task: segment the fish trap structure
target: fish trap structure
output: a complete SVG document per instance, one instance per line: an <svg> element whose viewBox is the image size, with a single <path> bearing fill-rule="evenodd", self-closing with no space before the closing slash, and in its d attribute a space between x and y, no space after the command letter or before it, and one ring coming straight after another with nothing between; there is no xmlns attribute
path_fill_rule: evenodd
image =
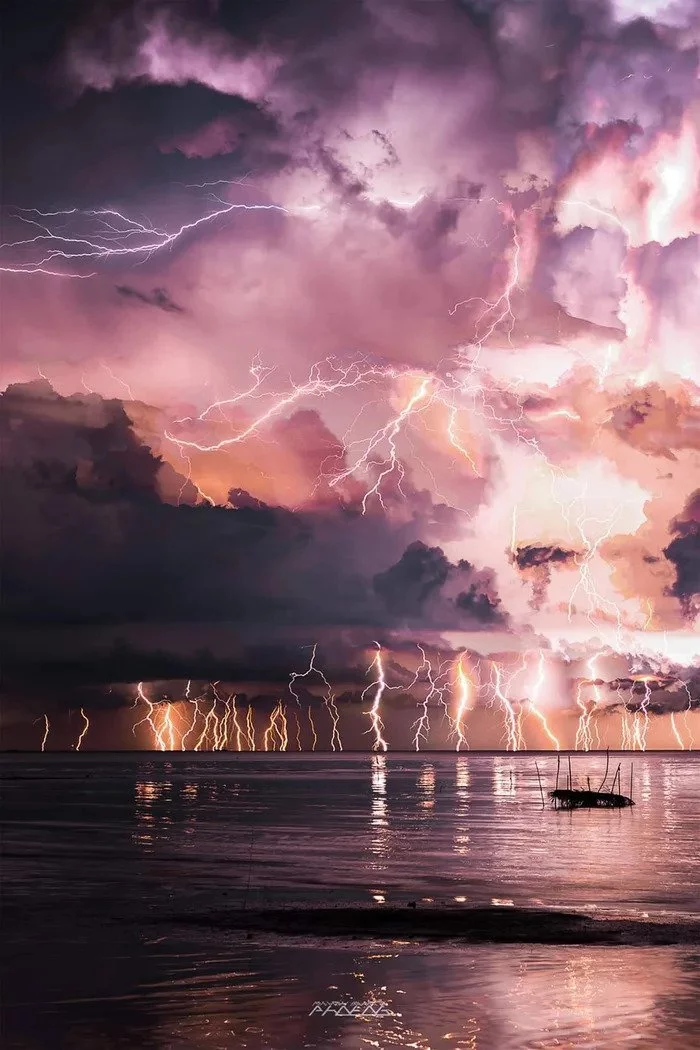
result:
<svg viewBox="0 0 700 1050"><path fill-rule="evenodd" d="M629 795L622 794L620 788L621 764L617 766L610 788L605 790L609 772L609 752L606 752L606 762L605 773L598 789L591 788L590 777L586 777L587 788L573 787L571 756L568 757L568 774L565 788L559 788L560 770L560 757L557 755L557 769L555 790L549 792L549 797L555 810L596 809L617 809L628 808L635 805L633 798L633 762L630 766L630 780ZM536 769L544 809L545 801L539 770L536 763Z"/></svg>
<svg viewBox="0 0 700 1050"><path fill-rule="evenodd" d="M585 808L589 809L600 808L609 808L614 809L630 807L635 804L632 798L618 793L579 789L556 789L549 793L555 807L568 810Z"/></svg>

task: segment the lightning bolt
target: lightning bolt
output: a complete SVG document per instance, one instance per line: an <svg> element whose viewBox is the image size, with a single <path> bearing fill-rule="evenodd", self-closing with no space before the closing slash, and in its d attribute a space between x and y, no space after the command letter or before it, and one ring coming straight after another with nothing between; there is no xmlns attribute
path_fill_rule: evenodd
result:
<svg viewBox="0 0 700 1050"><path fill-rule="evenodd" d="M42 719L37 719L33 724L43 720L44 724L44 729L43 736L41 741L40 750L42 753L45 752L50 729L50 725L49 720L47 714L43 714Z"/></svg>
<svg viewBox="0 0 700 1050"><path fill-rule="evenodd" d="M84 721L84 724L75 746L75 752L80 751L82 743L88 731L90 723L88 717L85 713L83 707L80 708L80 713Z"/></svg>
<svg viewBox="0 0 700 1050"><path fill-rule="evenodd" d="M505 205L506 214L513 225L513 244L507 255L507 277L504 289L500 296L492 302L479 297L471 297L456 303L448 312L452 316L462 307L470 305L475 302L482 303L483 309L476 321L477 333L481 323L488 319L487 326L481 335L477 335L476 342L479 349L504 321L508 324L507 335L510 343L515 323L515 316L512 308L511 297L519 282L519 264L521 244L517 223L511 210Z"/></svg>
<svg viewBox="0 0 700 1050"><path fill-rule="evenodd" d="M370 711L366 712L370 717L372 725L370 731L374 735L373 751L388 751L388 746L383 734L385 727L380 715L382 697L387 686L382 661L382 653L380 644L376 641L377 651L374 659L368 668L368 672L375 668L378 677L362 692L361 697L364 701L367 694L371 689L375 689L372 705Z"/></svg>
<svg viewBox="0 0 700 1050"><path fill-rule="evenodd" d="M240 752L244 750L243 743L244 731L239 721L238 713L236 705L236 696L232 695L230 699L231 701L232 709L233 731L235 732L236 746L237 751Z"/></svg>
<svg viewBox="0 0 700 1050"><path fill-rule="evenodd" d="M156 707L145 693L143 681L137 684L137 695L134 704L135 707L140 700L146 707L146 713L143 718L136 722L132 728L132 733L136 735L136 729L141 725L145 723L149 726L153 735L154 748L163 751L167 750L161 729L155 725L154 716L156 711Z"/></svg>
<svg viewBox="0 0 700 1050"><path fill-rule="evenodd" d="M255 736L252 705L249 704L247 709L246 720L246 729L248 745L248 749L252 752L256 751Z"/></svg>
<svg viewBox="0 0 700 1050"><path fill-rule="evenodd" d="M116 259L143 263L155 254L171 248L190 233L239 212L275 212L291 215L289 210L277 204L249 204L226 202L211 193L208 198L215 206L205 208L198 217L170 231L143 223L121 212L111 209L84 209L75 208L53 211L41 211L35 208L16 208L14 217L21 223L39 230L34 236L1 244L0 248L28 255L27 261L16 265L1 265L0 271L26 274L41 273L53 276L84 278L95 276L95 271L84 273L54 268L63 264L101 263ZM69 220L61 225L52 226L53 220ZM63 232L72 221L75 232Z"/></svg>
<svg viewBox="0 0 700 1050"><path fill-rule="evenodd" d="M430 729L429 714L430 701L435 698L442 702L449 717L449 711L445 703L444 694L449 686L448 671L444 670L445 664L441 661L435 673L424 649L421 645L416 645L421 654L422 659L412 682L407 685L407 691L415 685L423 674L428 685L428 689L420 705L421 714L411 727L414 732L413 743L416 751L420 750L421 741L427 742Z"/></svg>
<svg viewBox="0 0 700 1050"><path fill-rule="evenodd" d="M325 675L315 664L317 652L317 643L313 643L308 668L302 673L291 672L288 689L299 707L301 707L300 699L293 686L296 681L315 674L321 679L326 691L323 699L331 719L331 749L342 751L343 747L339 731L339 715L332 687ZM313 731L315 738L315 727Z"/></svg>
<svg viewBox="0 0 700 1050"><path fill-rule="evenodd" d="M490 683L494 696L501 704L504 715L504 727L507 750L516 751L522 749L523 745L521 719L507 693L515 674L509 676L505 683L503 669L496 664L492 664Z"/></svg>
<svg viewBox="0 0 700 1050"><path fill-rule="evenodd" d="M457 704L454 722L457 740L455 749L458 753L461 748L468 745L464 732L464 720L471 705L472 695L474 687L472 682L466 673L463 666L463 658L464 654L460 654L457 661L456 670Z"/></svg>
<svg viewBox="0 0 700 1050"><path fill-rule="evenodd" d="M540 650L538 660L538 667L537 676L530 688L530 695L529 706L530 710L540 722L547 737L557 751L561 750L561 743L550 727L546 717L539 707L539 700L545 677L545 655L543 650Z"/></svg>

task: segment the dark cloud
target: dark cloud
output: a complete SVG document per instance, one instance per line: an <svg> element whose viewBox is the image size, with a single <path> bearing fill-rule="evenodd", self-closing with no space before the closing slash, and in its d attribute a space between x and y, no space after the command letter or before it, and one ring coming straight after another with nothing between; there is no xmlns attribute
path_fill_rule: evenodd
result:
<svg viewBox="0 0 700 1050"><path fill-rule="evenodd" d="M417 614L425 628L493 623L499 620L488 574L478 574L465 562L452 567L439 549L430 550L412 541L426 527L421 506L432 517L433 505L417 499L412 520L396 523L384 514L363 514L359 507L327 503L301 513L268 506L240 491L232 492L232 507L193 506L193 491L182 478L183 500L181 506L163 503L158 483L165 464L139 441L121 403L90 396L59 397L45 383L10 386L0 401L5 452L3 483L5 572L3 612L4 620L27 623L211 622L222 621L258 624L263 632L283 625L367 625L390 628Z"/></svg>
<svg viewBox="0 0 700 1050"><path fill-rule="evenodd" d="M555 545L550 546L524 545L517 548L514 555L515 561L519 569L536 568L550 564L568 564L574 560L576 552Z"/></svg>
<svg viewBox="0 0 700 1050"><path fill-rule="evenodd" d="M504 625L507 621L494 590L493 574L486 571L477 571L464 559L453 566L439 547L430 547L418 540L405 550L400 560L386 571L375 575L373 585L389 612L402 621L417 619L445 626L463 614L462 627L474 624Z"/></svg>
<svg viewBox="0 0 700 1050"><path fill-rule="evenodd" d="M168 312L184 312L184 308L175 303L164 288L155 288L149 293L140 290L128 285L116 285L116 290L120 296L129 299L134 299L147 305L151 305Z"/></svg>
<svg viewBox="0 0 700 1050"><path fill-rule="evenodd" d="M532 593L531 606L536 610L540 608L546 597L546 592L551 580L551 571L553 566L570 566L575 563L576 551L553 545L523 545L516 548L512 556L514 562L518 569L532 581Z"/></svg>
<svg viewBox="0 0 700 1050"><path fill-rule="evenodd" d="M672 522L671 530L676 536L664 550L665 557L674 564L676 572L676 580L670 592L680 599L688 616L695 615L700 607L700 490L696 490L689 499L681 515Z"/></svg>

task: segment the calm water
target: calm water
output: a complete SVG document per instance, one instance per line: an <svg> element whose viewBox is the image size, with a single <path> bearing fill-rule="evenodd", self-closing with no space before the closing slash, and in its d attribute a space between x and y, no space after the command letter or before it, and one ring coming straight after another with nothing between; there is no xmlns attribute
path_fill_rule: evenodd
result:
<svg viewBox="0 0 700 1050"><path fill-rule="evenodd" d="M241 934L182 924L176 918L249 905L352 903L375 907L412 900L588 909L600 915L650 915L660 919L700 913L700 769L693 755L634 755L634 793L638 804L632 811L563 813L542 810L533 756L523 755L126 755L94 756L88 754L3 757L3 985L4 1045L13 1047L250 1048L402 1047L492 1049L632 1046L679 1049L700 1045L700 951L687 948L603 948L520 946L416 946L397 942L325 941ZM393 1015L366 1019L309 1015L316 1000L382 1001ZM605 758L576 755L573 776L598 786ZM555 759L539 756L545 789L553 786ZM623 760L623 790L629 786L629 754Z"/></svg>

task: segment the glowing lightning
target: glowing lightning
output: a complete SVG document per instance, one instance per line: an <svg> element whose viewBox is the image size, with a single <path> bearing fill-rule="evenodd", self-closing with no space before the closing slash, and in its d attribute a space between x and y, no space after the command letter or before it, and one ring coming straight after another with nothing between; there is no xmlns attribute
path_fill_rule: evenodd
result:
<svg viewBox="0 0 700 1050"><path fill-rule="evenodd" d="M289 691L296 701L298 706L301 707L300 699L293 686L297 680L305 678L314 673L320 678L326 690L324 697L324 703L328 710L332 722L331 735L331 747L333 751L343 751L342 742L339 731L339 714L331 684L320 669L315 664L317 652L317 643L313 643L310 660L306 671L300 673L291 672L288 687Z"/></svg>
<svg viewBox="0 0 700 1050"><path fill-rule="evenodd" d="M458 700L454 724L457 738L456 749L459 753L462 746L468 746L463 730L463 724L465 716L471 705L471 695L473 688L473 684L464 670L462 653L457 660L456 674L457 696Z"/></svg>
<svg viewBox="0 0 700 1050"><path fill-rule="evenodd" d="M40 749L42 753L45 751L49 733L50 727L48 716L45 713L43 716L44 726L44 730L43 737L41 742ZM37 719L35 723L42 719Z"/></svg>
<svg viewBox="0 0 700 1050"><path fill-rule="evenodd" d="M99 209L83 210L75 208L45 213L34 208L17 208L15 217L25 225L37 228L40 232L31 237L4 244L0 247L30 254L29 261L15 266L0 266L1 271L19 273L42 273L52 276L79 277L92 277L95 273L73 273L54 267L63 263L103 262L110 259L132 259L138 262L146 261L156 253L172 246L189 233L239 211L266 211L290 214L289 210L277 204L249 204L226 202L212 194L209 198L218 205L207 209L193 221L183 224L171 232L144 224L113 209ZM76 226L74 234L53 231L50 221L57 218L72 220ZM31 258L31 252L38 250L39 258Z"/></svg>
<svg viewBox="0 0 700 1050"><path fill-rule="evenodd" d="M81 745L87 733L90 724L89 720L82 707L80 709L80 713L84 721L84 725L76 743L75 748L76 752L80 751Z"/></svg>
<svg viewBox="0 0 700 1050"><path fill-rule="evenodd" d="M533 683L530 690L529 709L539 720L546 735L557 751L561 750L561 745L559 740L549 726L546 716L539 707L539 699L541 690L544 683L545 675L545 655L543 650L539 650L538 669L537 677Z"/></svg>
<svg viewBox="0 0 700 1050"><path fill-rule="evenodd" d="M380 713L381 699L386 688L386 684L381 655L381 646L376 641L377 651L375 657L367 671L376 668L377 678L360 694L363 701L369 689L376 688L371 709L366 713L370 715L372 725L369 731L374 734L373 750L387 752L388 746L383 736L384 726Z"/></svg>

